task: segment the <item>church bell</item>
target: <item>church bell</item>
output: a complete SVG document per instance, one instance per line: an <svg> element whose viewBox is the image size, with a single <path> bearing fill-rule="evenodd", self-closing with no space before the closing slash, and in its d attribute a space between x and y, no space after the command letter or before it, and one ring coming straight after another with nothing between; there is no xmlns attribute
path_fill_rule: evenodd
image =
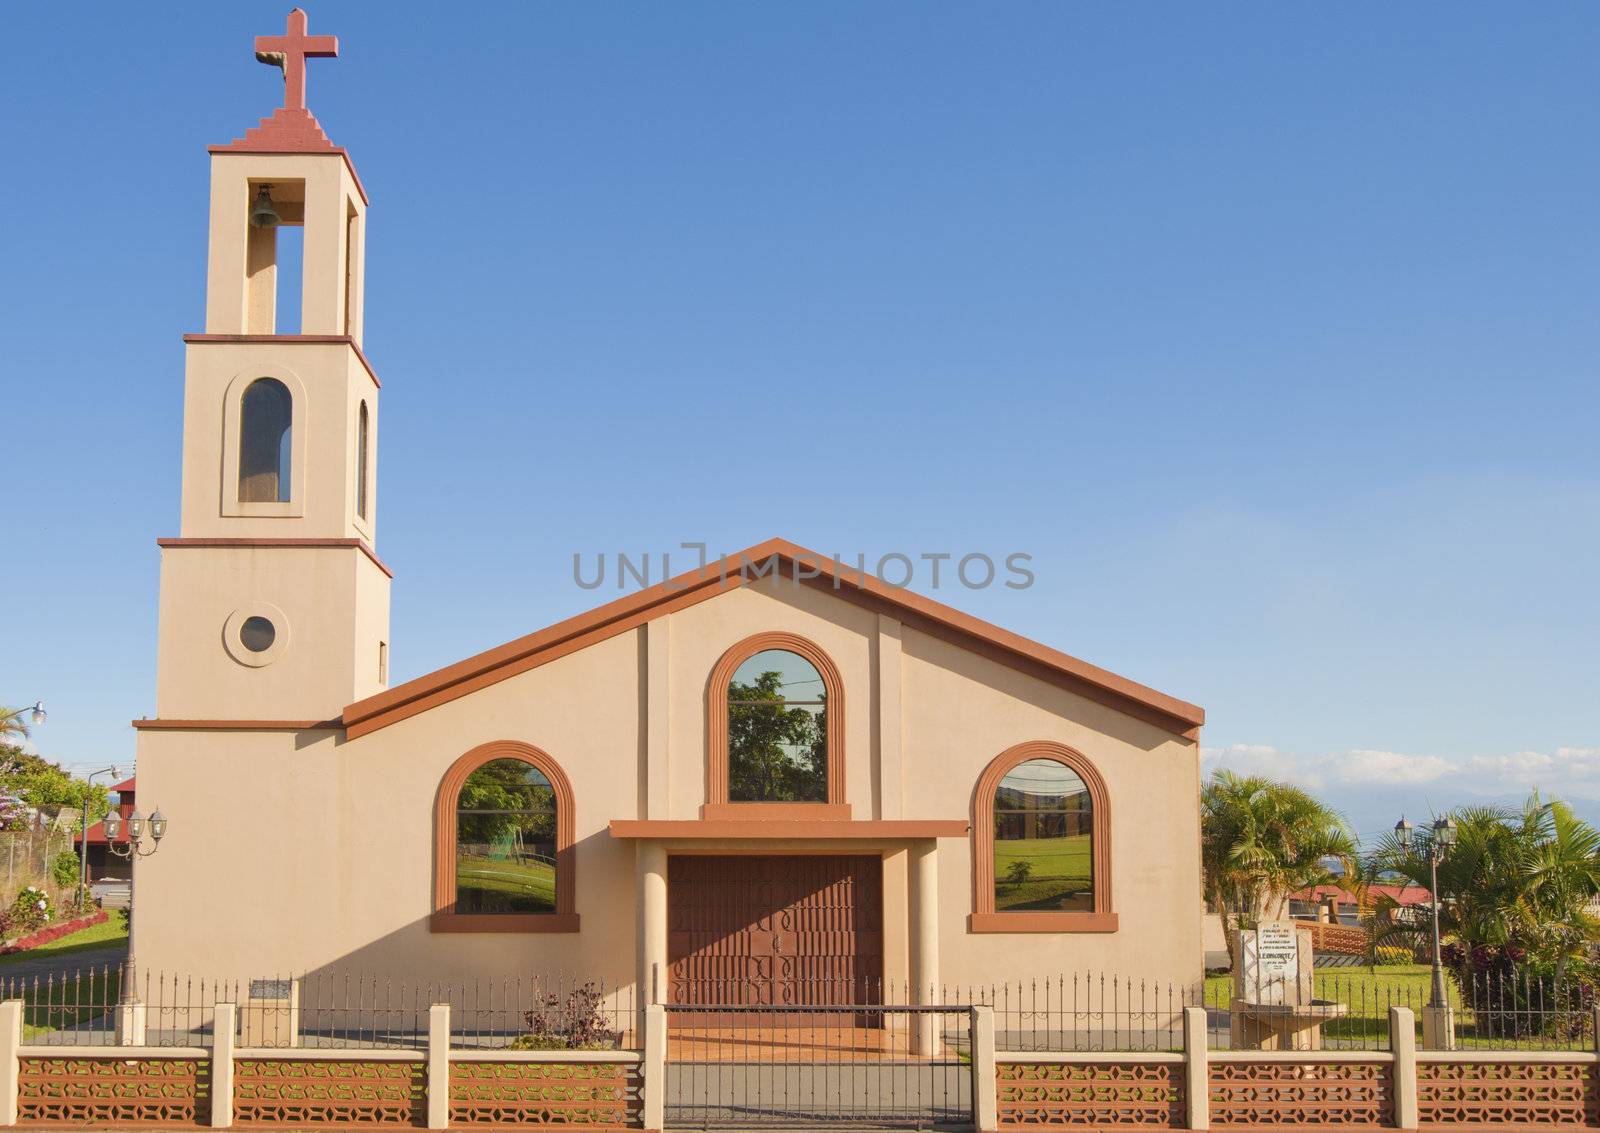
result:
<svg viewBox="0 0 1600 1133"><path fill-rule="evenodd" d="M274 227L280 225L280 218L273 206L270 196L270 186L262 185L259 189L255 202L250 211L249 220L251 226L260 228L265 227Z"/></svg>

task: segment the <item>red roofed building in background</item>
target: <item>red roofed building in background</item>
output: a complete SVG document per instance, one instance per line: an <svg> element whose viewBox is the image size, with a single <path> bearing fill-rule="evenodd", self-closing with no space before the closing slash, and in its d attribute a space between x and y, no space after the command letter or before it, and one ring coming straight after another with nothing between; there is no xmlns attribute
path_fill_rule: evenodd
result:
<svg viewBox="0 0 1600 1133"><path fill-rule="evenodd" d="M87 833L88 850L87 862L90 879L110 877L127 879L131 877L131 862L110 854L103 822L96 822L89 827ZM112 786L110 790L117 795L116 808L124 823L136 808L136 777L129 778ZM79 851L80 839L74 838L74 853Z"/></svg>

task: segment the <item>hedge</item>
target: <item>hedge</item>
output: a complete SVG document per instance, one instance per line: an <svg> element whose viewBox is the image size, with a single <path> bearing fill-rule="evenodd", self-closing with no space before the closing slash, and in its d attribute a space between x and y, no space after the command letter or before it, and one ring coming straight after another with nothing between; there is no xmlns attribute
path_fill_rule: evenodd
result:
<svg viewBox="0 0 1600 1133"><path fill-rule="evenodd" d="M0 954L10 954L25 951L53 941L87 927L105 922L108 918L107 912L102 909L90 915L67 921L30 933L0 947Z"/></svg>

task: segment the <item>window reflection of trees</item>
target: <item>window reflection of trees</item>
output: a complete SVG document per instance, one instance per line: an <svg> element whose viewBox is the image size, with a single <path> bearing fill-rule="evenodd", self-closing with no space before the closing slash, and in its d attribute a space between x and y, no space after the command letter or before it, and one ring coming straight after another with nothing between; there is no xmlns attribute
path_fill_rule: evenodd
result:
<svg viewBox="0 0 1600 1133"><path fill-rule="evenodd" d="M510 913L553 912L556 907L556 807L554 791L548 779L535 766L518 759L494 759L475 769L464 782L457 801L456 913Z"/></svg>
<svg viewBox="0 0 1600 1133"><path fill-rule="evenodd" d="M822 676L810 662L792 651L774 649L758 652L739 666L728 685L728 798L730 802L826 802L828 798L827 696Z"/></svg>

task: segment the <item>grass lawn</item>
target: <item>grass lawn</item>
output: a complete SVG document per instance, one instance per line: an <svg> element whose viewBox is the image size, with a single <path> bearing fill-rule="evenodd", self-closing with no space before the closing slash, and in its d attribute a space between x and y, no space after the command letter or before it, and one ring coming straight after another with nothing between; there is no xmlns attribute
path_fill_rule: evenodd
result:
<svg viewBox="0 0 1600 1133"><path fill-rule="evenodd" d="M1386 1014L1389 1006L1410 1006L1417 1010L1428 1001L1431 985L1431 969L1428 965L1411 964L1376 967L1318 969L1314 977L1314 997L1348 1003L1352 1014ZM1207 976L1205 983L1205 1001L1207 1007L1227 1009L1232 999L1233 979L1231 974ZM1452 981L1446 979L1450 1001L1460 1009L1460 996Z"/></svg>
<svg viewBox="0 0 1600 1133"><path fill-rule="evenodd" d="M68 1028L82 1026L104 1016L117 1001L121 987L122 973L120 965L96 966L79 974L72 966L73 954L126 943L129 935L120 912L112 910L107 920L26 951L0 956L0 996L21 998L25 1002L23 1036L25 1041ZM60 960L66 975L11 977L17 982L7 985L8 967L41 959Z"/></svg>
<svg viewBox="0 0 1600 1133"><path fill-rule="evenodd" d="M4 972L5 967L23 961L43 958L66 959L75 953L127 943L128 931L119 910L111 910L107 920L25 951L0 956L0 973Z"/></svg>
<svg viewBox="0 0 1600 1133"><path fill-rule="evenodd" d="M1388 1009L1392 1006L1408 1006L1414 1011L1418 1036L1421 1032L1421 1011L1431 994L1431 968L1426 964L1320 969L1314 976L1314 997L1348 1004L1349 1015L1326 1024L1322 1033L1330 1046L1353 1045L1381 1048L1388 1043ZM1544 1033L1512 1037L1506 1033L1504 1015L1497 1025L1489 1015L1480 1021L1469 1008L1464 1008L1459 989L1447 975L1445 982L1448 1000L1454 1008L1458 1045L1464 1049L1502 1049L1593 1050L1593 1039L1582 1033L1584 1020L1579 1020L1572 1035L1563 1038L1553 1027ZM1208 976L1205 982L1205 1006L1212 1009L1228 1009L1232 998L1233 980L1231 975ZM1482 1036L1476 1032L1480 1023L1488 1029Z"/></svg>

